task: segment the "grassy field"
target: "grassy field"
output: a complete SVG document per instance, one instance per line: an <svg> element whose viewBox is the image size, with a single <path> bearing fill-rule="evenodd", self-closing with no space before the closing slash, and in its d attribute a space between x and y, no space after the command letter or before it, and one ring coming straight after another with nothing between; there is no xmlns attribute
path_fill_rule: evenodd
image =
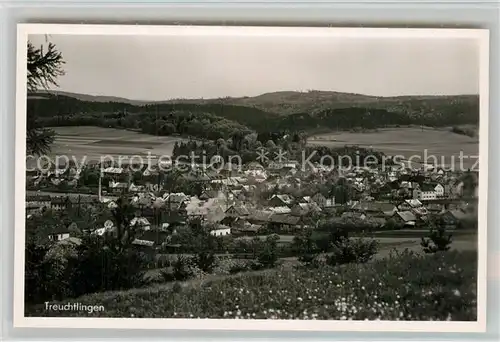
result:
<svg viewBox="0 0 500 342"><path fill-rule="evenodd" d="M468 136L453 133L447 129L422 129L414 127L400 127L402 128L379 129L374 132L363 133L341 132L337 132L318 134L310 137L307 142L311 145L321 145L335 147L340 147L346 145L358 145L364 147L370 147L377 151L381 151L389 155L400 155L408 158L414 155L419 156L420 160L425 162L427 156L436 156L438 163L448 165L459 162L458 157L462 149L464 156L478 156L479 152L479 143L478 138L472 138ZM476 159L467 158L464 161L464 167L471 167L475 163ZM427 158L428 162L433 163L432 158ZM414 161L418 161L415 156Z"/></svg>
<svg viewBox="0 0 500 342"><path fill-rule="evenodd" d="M46 311L43 304L26 307L26 316L52 316L166 318L290 319L381 320L446 320L467 321L476 319L477 293L477 265L474 253L453 251L442 254L418 255L408 252L363 264L352 264L316 269L277 269L220 277L209 277L176 284L162 284L147 288L91 294L79 298L74 301L86 305L103 305L105 310L90 313L83 311Z"/></svg>
<svg viewBox="0 0 500 342"><path fill-rule="evenodd" d="M53 128L56 133L56 138L51 152L52 156L61 155L68 155L71 159L72 155L80 161L85 155L87 161L94 160L98 160L103 156L111 155L116 158L118 156L138 156L147 157L149 152L153 156L158 156L162 155L171 156L175 142L182 140L180 137L156 136L125 130L85 126L80 127L57 127Z"/></svg>

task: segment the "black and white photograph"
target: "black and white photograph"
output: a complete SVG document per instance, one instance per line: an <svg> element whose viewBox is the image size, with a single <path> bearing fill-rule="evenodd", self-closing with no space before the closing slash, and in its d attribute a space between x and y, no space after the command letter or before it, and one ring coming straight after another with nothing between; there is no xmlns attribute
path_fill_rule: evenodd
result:
<svg viewBox="0 0 500 342"><path fill-rule="evenodd" d="M486 249L488 77L488 31L476 29L409 29L304 27L67 25L25 24L18 27L16 142L15 321L20 326L187 329L478 331L486 327Z"/></svg>

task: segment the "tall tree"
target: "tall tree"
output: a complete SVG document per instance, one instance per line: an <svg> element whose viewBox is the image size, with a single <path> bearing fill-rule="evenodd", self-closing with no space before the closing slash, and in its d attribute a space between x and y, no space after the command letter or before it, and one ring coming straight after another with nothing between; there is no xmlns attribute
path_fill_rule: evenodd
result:
<svg viewBox="0 0 500 342"><path fill-rule="evenodd" d="M52 86L58 86L57 81L58 77L64 75L64 71L62 68L64 61L61 52L58 51L53 43L49 43L45 51L44 47L37 48L30 42L28 42L27 53L27 88L28 96L41 89L47 90ZM35 111L28 111L27 116L27 154L38 155L44 154L50 151L50 146L54 140L54 131L49 129L43 128L38 122Z"/></svg>

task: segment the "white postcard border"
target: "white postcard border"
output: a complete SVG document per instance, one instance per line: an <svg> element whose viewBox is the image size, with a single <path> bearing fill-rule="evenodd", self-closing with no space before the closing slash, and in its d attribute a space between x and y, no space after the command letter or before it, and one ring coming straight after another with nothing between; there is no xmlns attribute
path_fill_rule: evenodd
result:
<svg viewBox="0 0 500 342"><path fill-rule="evenodd" d="M194 330L312 331L362 331L395 332L486 332L487 236L488 166L489 65L489 31L477 29L426 29L300 27L217 26L189 26L105 25L53 24L18 24L17 49L16 90L15 167L15 214L14 255L14 327L67 328L88 328ZM29 34L113 35L137 35L206 36L221 35L303 37L321 36L363 38L418 38L422 39L469 38L478 40L480 55L480 118L479 159L480 166L478 192L478 278L477 291L478 312L477 321L473 322L397 321L318 321L296 320L254 320L198 319L76 318L24 317L24 284L25 202L26 182L25 178L26 136L26 74L27 39Z"/></svg>

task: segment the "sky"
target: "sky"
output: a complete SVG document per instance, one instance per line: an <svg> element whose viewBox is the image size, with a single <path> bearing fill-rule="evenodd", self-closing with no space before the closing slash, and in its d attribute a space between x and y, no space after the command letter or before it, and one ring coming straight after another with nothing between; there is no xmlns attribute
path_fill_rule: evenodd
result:
<svg viewBox="0 0 500 342"><path fill-rule="evenodd" d="M315 38L272 37L144 36L68 35L30 35L29 39L36 45L46 44L47 40L56 44L66 63L64 69L66 74L59 78L59 90L94 95L115 96L138 100L164 100L180 98L207 98L253 96L276 91L305 91L312 90L335 91L379 96L479 94L479 44L477 40L464 38L428 39L319 37Z"/></svg>

